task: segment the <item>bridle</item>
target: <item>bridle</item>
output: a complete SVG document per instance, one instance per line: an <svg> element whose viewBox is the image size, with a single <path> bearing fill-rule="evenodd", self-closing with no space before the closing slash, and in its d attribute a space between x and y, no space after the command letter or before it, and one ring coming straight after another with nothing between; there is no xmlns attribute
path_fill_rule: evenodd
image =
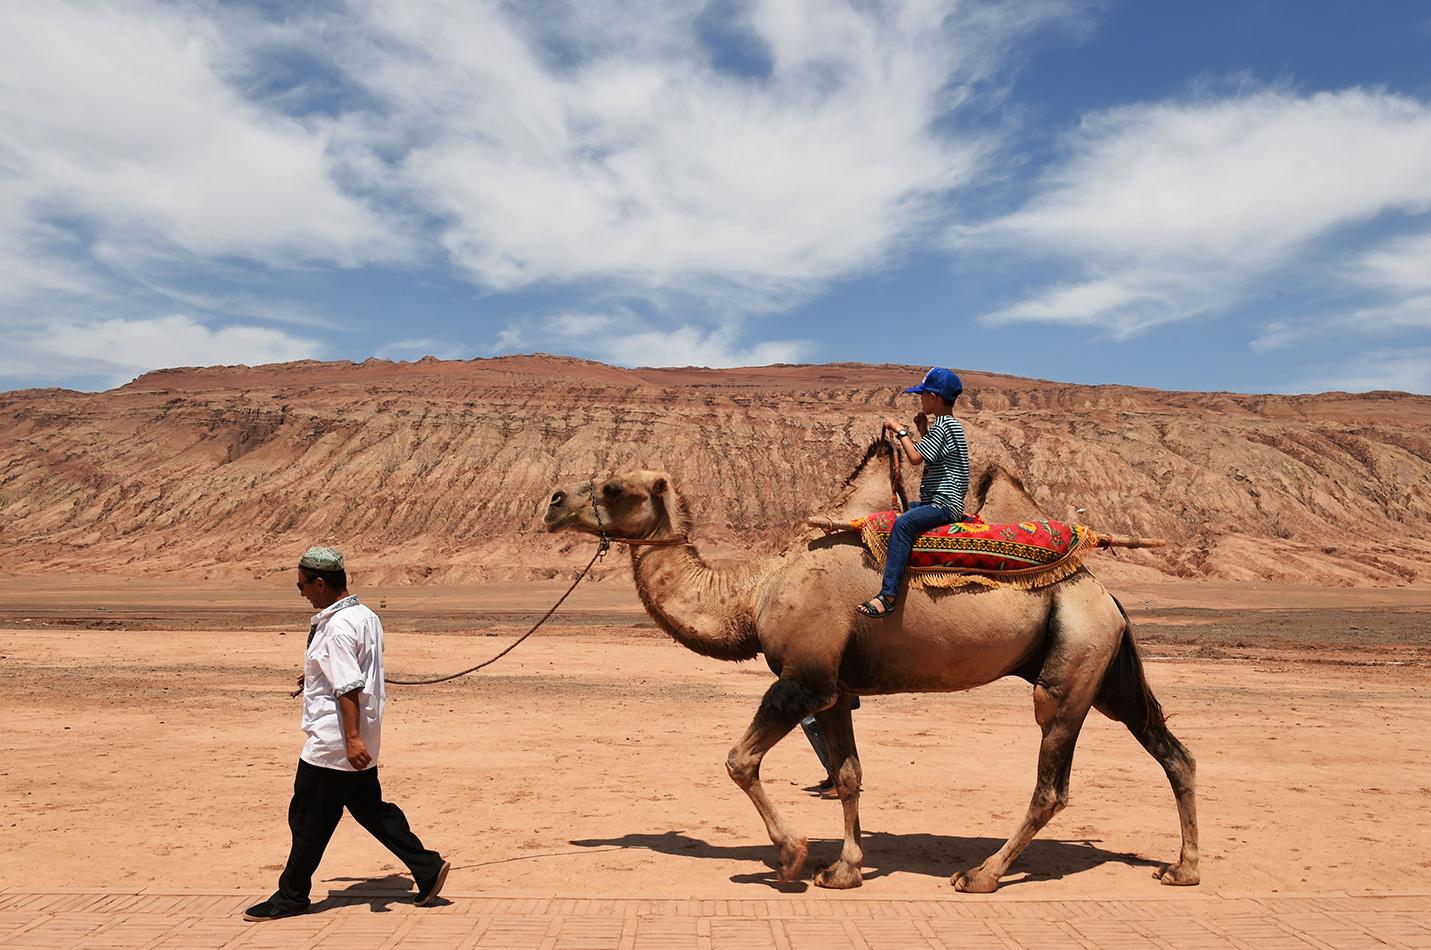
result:
<svg viewBox="0 0 1431 950"><path fill-rule="evenodd" d="M632 547L641 546L668 546L689 544L689 539L685 534L667 538L629 538L613 537L607 531L598 506L593 475L588 481L589 496L594 518L597 524L599 541L597 559L603 558L612 543L621 543Z"/></svg>

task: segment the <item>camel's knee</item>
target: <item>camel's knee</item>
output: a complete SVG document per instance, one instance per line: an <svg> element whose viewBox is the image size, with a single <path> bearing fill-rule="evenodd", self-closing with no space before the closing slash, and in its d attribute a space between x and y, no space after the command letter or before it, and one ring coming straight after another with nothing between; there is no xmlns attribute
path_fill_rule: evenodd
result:
<svg viewBox="0 0 1431 950"><path fill-rule="evenodd" d="M1048 821L1065 806L1067 799L1066 795L1061 795L1053 788L1045 789L1041 788L1036 790L1030 804L1030 816L1040 825Z"/></svg>
<svg viewBox="0 0 1431 950"><path fill-rule="evenodd" d="M760 760L746 751L740 746L736 746L729 752L726 763L727 772L732 780L742 789L748 789L758 780Z"/></svg>
<svg viewBox="0 0 1431 950"><path fill-rule="evenodd" d="M1061 789L1057 791L1054 802L1053 815L1060 813L1067 808L1071 801L1071 797L1066 789Z"/></svg>
<svg viewBox="0 0 1431 950"><path fill-rule="evenodd" d="M1043 684L1037 684L1033 691L1034 714L1036 722L1042 730L1047 730L1058 710L1059 703L1056 697Z"/></svg>
<svg viewBox="0 0 1431 950"><path fill-rule="evenodd" d="M848 757L843 764L838 768L835 777L836 786L842 798L858 794L862 785L862 771L858 759Z"/></svg>

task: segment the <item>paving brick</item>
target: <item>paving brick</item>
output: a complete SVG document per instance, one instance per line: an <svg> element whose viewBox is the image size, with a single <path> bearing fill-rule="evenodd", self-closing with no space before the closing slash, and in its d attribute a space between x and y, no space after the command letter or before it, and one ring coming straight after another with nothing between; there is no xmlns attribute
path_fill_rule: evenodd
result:
<svg viewBox="0 0 1431 950"><path fill-rule="evenodd" d="M922 950L1044 948L1253 948L1431 947L1431 894L1226 897L1208 893L1180 899L1051 901L989 898L905 901L819 894L760 899L502 898L455 896L438 908L415 908L400 894L346 892L320 901L309 915L266 923L243 922L240 915L259 895L155 891L0 892L0 947L108 947L247 948L284 947L447 948L523 950Z"/></svg>

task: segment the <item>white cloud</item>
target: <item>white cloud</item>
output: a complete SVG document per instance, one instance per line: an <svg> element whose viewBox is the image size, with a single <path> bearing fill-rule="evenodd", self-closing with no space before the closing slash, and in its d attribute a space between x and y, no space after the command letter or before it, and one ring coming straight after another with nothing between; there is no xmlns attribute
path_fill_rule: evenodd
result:
<svg viewBox="0 0 1431 950"><path fill-rule="evenodd" d="M1353 269L1354 276L1362 282L1371 286L1405 293L1431 291L1431 232L1395 240L1367 252L1357 261Z"/></svg>
<svg viewBox="0 0 1431 950"><path fill-rule="evenodd" d="M723 328L708 330L685 325L669 331L652 330L611 338L597 345L597 351L607 361L626 366L698 366L715 368L737 366L755 366L779 363L797 363L808 359L815 350L813 342L798 340L776 340L759 342L746 346L738 345L735 330Z"/></svg>
<svg viewBox="0 0 1431 950"><path fill-rule="evenodd" d="M405 247L379 215L340 188L324 122L292 119L247 100L227 72L236 53L221 24L197 10L136 0L131 3L27 3L8 8L0 48L6 79L0 87L0 162L8 179L0 210L6 230L52 270L86 270L85 258L72 252L68 265L39 246L46 230L62 227L78 239L107 243L117 251L192 256L196 261L232 255L283 266L318 261L347 266L375 259L393 260Z"/></svg>
<svg viewBox="0 0 1431 950"><path fill-rule="evenodd" d="M620 366L687 366L722 367L807 362L819 349L812 341L796 339L741 342L742 321L733 320L712 329L686 324L670 329L653 328L647 320L625 310L606 314L570 312L509 325L497 335L493 352L511 352L525 349L566 352L575 351Z"/></svg>
<svg viewBox="0 0 1431 950"><path fill-rule="evenodd" d="M1310 242L1388 212L1419 213L1431 207L1431 105L1386 92L1350 89L1304 97L1278 89L1211 102L1139 104L1089 116L1068 143L1069 159L1046 178L1024 208L981 227L955 233L956 246L1001 245L1071 259L1090 273L1082 285L1041 291L988 317L1090 323L1127 335L1153 324L1190 317L1221 307L1256 277L1283 263ZM1383 262L1381 274L1401 274L1397 266ZM1144 309L1134 297L1157 302Z"/></svg>
<svg viewBox="0 0 1431 950"><path fill-rule="evenodd" d="M1249 346L1257 352L1281 349L1308 339L1321 339L1336 335L1362 337L1385 336L1408 331L1431 330L1431 292L1377 305L1352 309L1349 313L1325 317L1272 321L1265 325Z"/></svg>
<svg viewBox="0 0 1431 950"><path fill-rule="evenodd" d="M317 357L321 349L318 343L269 328L239 325L213 329L183 314L149 319L112 319L89 323L59 322L42 329L29 328L0 334L8 358L0 361L0 377L31 378L40 367L48 374L63 377L98 377L113 383L123 382L142 372L168 367L226 364L261 364Z"/></svg>
<svg viewBox="0 0 1431 950"><path fill-rule="evenodd" d="M1374 352L1361 355L1350 361L1350 365L1334 372L1326 378L1311 382L1306 391L1338 391L1361 392L1376 390L1390 390L1426 394L1431 394L1431 348L1417 348Z"/></svg>
<svg viewBox="0 0 1431 950"><path fill-rule="evenodd" d="M980 321L987 324L1011 322L1044 322L1078 324L1103 323L1109 313L1129 314L1159 297L1158 293L1137 287L1125 279L1100 279L1072 285L1056 286L1009 307L981 316Z"/></svg>
<svg viewBox="0 0 1431 950"><path fill-rule="evenodd" d="M993 69L1012 41L1043 22L1069 14L1070 4L1040 3L1017 6L902 0L872 7L831 0L757 0L729 26L769 60L768 76L735 76L718 68L699 41L698 21L707 4L586 2L496 7L453 1L444 3L363 5L361 20L334 27L347 41L330 49L336 63L388 108L383 121L403 131L409 146L392 169L409 196L441 219L440 241L453 260L482 285L511 289L538 282L607 278L634 292L717 283L784 301L818 283L874 265L897 244L926 227L941 195L968 183L992 146L989 134L936 129Z"/></svg>
<svg viewBox="0 0 1431 950"><path fill-rule="evenodd" d="M473 354L472 348L466 345L431 337L424 337L390 342L378 348L375 355L382 359L409 360L430 356L440 359L469 359Z"/></svg>

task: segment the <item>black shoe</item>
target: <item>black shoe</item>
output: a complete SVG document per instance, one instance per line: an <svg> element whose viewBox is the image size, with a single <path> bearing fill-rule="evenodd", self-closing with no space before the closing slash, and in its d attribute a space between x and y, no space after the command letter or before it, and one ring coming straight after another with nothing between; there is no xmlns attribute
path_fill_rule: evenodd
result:
<svg viewBox="0 0 1431 950"><path fill-rule="evenodd" d="M266 921L305 914L309 910L307 906L285 909L281 909L273 904L271 900L266 900L247 909L243 915L244 919L250 921Z"/></svg>
<svg viewBox="0 0 1431 950"><path fill-rule="evenodd" d="M444 861L432 879L426 883L419 883L419 889L414 901L416 906L430 906L435 903L451 868L450 862Z"/></svg>

